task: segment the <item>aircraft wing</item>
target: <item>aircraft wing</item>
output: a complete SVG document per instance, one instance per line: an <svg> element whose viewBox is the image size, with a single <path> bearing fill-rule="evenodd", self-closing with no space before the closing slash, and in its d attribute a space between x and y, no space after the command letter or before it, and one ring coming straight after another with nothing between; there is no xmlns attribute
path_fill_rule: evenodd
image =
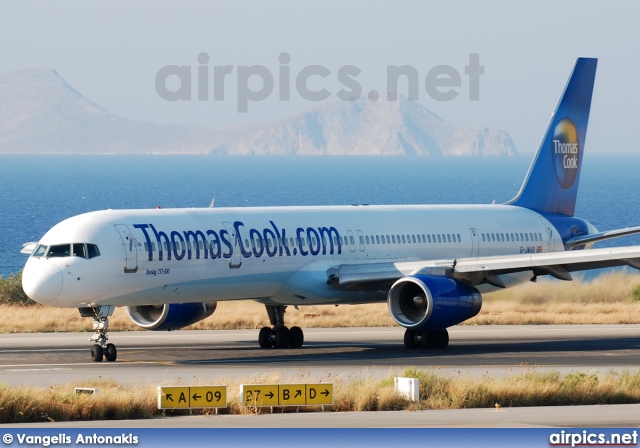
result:
<svg viewBox="0 0 640 448"><path fill-rule="evenodd" d="M389 287L400 278L411 275L421 274L446 276L458 279L474 285L487 284L499 287L506 287L498 275L527 271L532 271L534 276L549 275L562 280L572 280L570 272L619 266L629 266L640 270L640 246L623 247L531 254L427 261L410 261L362 264L346 264L333 267L327 271L327 283L342 289L365 290Z"/></svg>

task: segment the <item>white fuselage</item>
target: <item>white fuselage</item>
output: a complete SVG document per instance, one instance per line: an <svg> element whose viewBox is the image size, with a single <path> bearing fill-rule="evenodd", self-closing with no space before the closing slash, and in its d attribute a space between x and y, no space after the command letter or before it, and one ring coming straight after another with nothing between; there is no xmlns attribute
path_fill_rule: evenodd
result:
<svg viewBox="0 0 640 448"><path fill-rule="evenodd" d="M27 262L23 275L25 290L34 300L54 306L73 307L104 305L124 306L250 299L272 304L299 305L377 302L386 300L386 291L343 291L327 284L327 269L340 264L455 259L560 251L565 248L556 230L545 218L531 210L507 205L435 205L431 206L367 206L109 210L82 214L59 223L43 236L39 244L48 248L56 247L59 256L37 256L37 249ZM100 256L87 257L87 245L96 245ZM508 279L507 286L531 276L519 275ZM84 256L74 256L75 244L85 247ZM71 245L68 253L61 253L60 246Z"/></svg>

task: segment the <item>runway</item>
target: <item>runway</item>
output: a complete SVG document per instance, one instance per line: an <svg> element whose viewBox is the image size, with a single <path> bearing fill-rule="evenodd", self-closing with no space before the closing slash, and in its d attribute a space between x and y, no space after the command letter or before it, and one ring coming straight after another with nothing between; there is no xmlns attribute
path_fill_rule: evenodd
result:
<svg viewBox="0 0 640 448"><path fill-rule="evenodd" d="M306 329L304 348L294 350L258 349L257 330L150 332L110 332L110 341L118 346L118 360L114 363L89 361L90 333L0 334L0 380L13 386L65 384L75 380L112 378L121 383L166 385L181 384L224 384L228 380L248 382L265 375L277 375L280 379L305 382L399 375L405 368L432 369L438 374L462 376L512 375L531 370L576 371L592 373L638 368L640 348L640 325L574 325L570 326L459 326L450 329L450 346L445 350L408 350L404 348L402 328L356 328ZM482 409L406 412L281 414L246 416L199 416L149 420L68 422L8 425L14 427L324 427L439 427L445 426L480 427L571 426L578 427L637 426L640 405L617 405L613 406L576 406L568 408L503 408L499 411Z"/></svg>
<svg viewBox="0 0 640 448"><path fill-rule="evenodd" d="M109 338L118 348L118 360L114 363L95 363L90 361L88 333L0 334L0 379L11 385L33 385L46 386L91 378L112 378L127 384L144 383L171 384L196 378L200 383L232 378L251 378L273 373L289 379L301 377L313 380L329 376L355 378L370 376L384 377L399 374L406 368L433 369L442 375L512 375L524 370L538 369L561 371L606 372L612 369L633 369L639 367L640 325L573 325L569 326L459 326L450 329L450 346L445 350L406 350L402 344L403 328L364 328L305 329L305 346L300 349L259 349L257 342L258 330L149 332L109 332Z"/></svg>

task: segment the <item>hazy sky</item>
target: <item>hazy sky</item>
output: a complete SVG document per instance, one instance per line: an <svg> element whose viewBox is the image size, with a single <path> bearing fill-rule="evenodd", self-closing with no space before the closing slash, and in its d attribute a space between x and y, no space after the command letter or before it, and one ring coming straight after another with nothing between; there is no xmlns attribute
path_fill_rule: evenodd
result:
<svg viewBox="0 0 640 448"><path fill-rule="evenodd" d="M588 151L640 151L635 139L636 113L633 105L640 100L640 28L637 22L640 12L639 2L553 1L520 2L506 1L350 1L273 1L199 2L137 1L88 2L84 0L63 2L43 1L2 2L0 17L0 72L33 67L55 68L76 90L111 112L124 117L161 123L230 125L274 121L318 105L299 96L295 88L295 78L306 66L321 65L331 73L324 79L319 76L308 78L311 90L327 89L331 94L327 101L339 101L335 96L342 86L336 75L342 66L356 66L361 72L355 77L365 97L370 90L386 91L386 66L407 65L414 67L420 78L418 101L454 125L507 129L521 152L535 151L577 56L599 57L587 145ZM248 102L248 113L238 113L239 66L263 65L274 77L275 88L265 101ZM192 101L168 101L161 98L154 85L159 70L167 65L192 66ZM441 64L450 66L461 75L459 95L451 101L436 101L427 94L424 84L428 71ZM464 73L470 54L478 54L485 73L479 77L479 101L469 100L469 77ZM208 101L198 101L198 54L209 54ZM279 100L280 54L288 52L291 92L289 101ZM232 66L223 101L213 101L215 66ZM180 87L175 75L166 84L170 89ZM262 84L254 77L249 85L258 91ZM401 83L399 93L408 94Z"/></svg>

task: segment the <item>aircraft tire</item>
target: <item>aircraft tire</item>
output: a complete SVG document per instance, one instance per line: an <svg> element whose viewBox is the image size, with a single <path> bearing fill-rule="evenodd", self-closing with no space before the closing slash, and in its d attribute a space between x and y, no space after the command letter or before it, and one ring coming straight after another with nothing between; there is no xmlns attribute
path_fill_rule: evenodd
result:
<svg viewBox="0 0 640 448"><path fill-rule="evenodd" d="M112 362L116 361L117 355L117 350L115 345L111 343L108 343L106 347L106 351L104 351L104 355L105 359L109 362Z"/></svg>
<svg viewBox="0 0 640 448"><path fill-rule="evenodd" d="M420 348L425 349L431 349L435 348L435 344L434 342L435 336L435 332L433 331L425 331L421 332L420 344Z"/></svg>
<svg viewBox="0 0 640 448"><path fill-rule="evenodd" d="M94 362L102 362L103 360L103 355L104 355L102 346L98 344L94 344L91 349L91 357Z"/></svg>
<svg viewBox="0 0 640 448"><path fill-rule="evenodd" d="M434 345L436 349L446 349L448 346L449 342L449 338L448 331L446 329L435 332L433 339Z"/></svg>
<svg viewBox="0 0 640 448"><path fill-rule="evenodd" d="M303 346L304 340L304 334L302 329L297 326L293 326L289 331L289 342L291 348L299 348Z"/></svg>
<svg viewBox="0 0 640 448"><path fill-rule="evenodd" d="M406 348L411 350L419 348L418 347L418 343L416 339L416 334L417 334L414 330L406 329L405 333L404 334L404 344Z"/></svg>
<svg viewBox="0 0 640 448"><path fill-rule="evenodd" d="M271 336L273 332L271 328L267 327L263 327L260 331L258 340L260 347L264 349L271 348L273 345L271 338Z"/></svg>
<svg viewBox="0 0 640 448"><path fill-rule="evenodd" d="M291 331L286 327L279 327L275 329L275 348L288 348L290 344L290 340L289 336Z"/></svg>

